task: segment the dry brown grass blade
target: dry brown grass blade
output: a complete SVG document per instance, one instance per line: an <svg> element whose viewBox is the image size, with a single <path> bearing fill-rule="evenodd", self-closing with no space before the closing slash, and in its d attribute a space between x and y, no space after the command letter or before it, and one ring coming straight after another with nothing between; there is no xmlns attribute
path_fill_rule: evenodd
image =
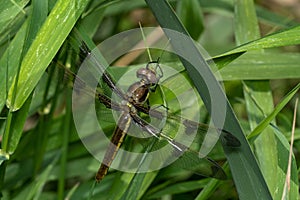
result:
<svg viewBox="0 0 300 200"><path fill-rule="evenodd" d="M298 99L297 97L295 104L293 120L293 123L291 137L290 148L288 164L288 168L287 170L285 183L283 192L282 197L281 199L284 200L284 199L288 199L288 195L290 188L290 182L291 172L292 154L294 138L295 128L296 120L296 116L298 103Z"/></svg>

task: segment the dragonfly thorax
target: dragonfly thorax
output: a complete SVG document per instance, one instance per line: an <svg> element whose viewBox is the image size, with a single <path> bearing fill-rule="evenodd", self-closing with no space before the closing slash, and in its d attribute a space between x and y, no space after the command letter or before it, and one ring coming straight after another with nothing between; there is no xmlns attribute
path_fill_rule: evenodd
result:
<svg viewBox="0 0 300 200"><path fill-rule="evenodd" d="M140 81L133 84L129 87L127 92L128 100L130 103L139 104L144 104L148 98L149 94L149 89L150 85L148 84L146 84L142 81Z"/></svg>
<svg viewBox="0 0 300 200"><path fill-rule="evenodd" d="M141 80L137 82L136 82L129 87L127 92L128 100L130 103L139 104L141 104L140 105L145 103L149 96L149 92L152 87L156 87L159 81L162 76L162 70L157 60L152 62L149 62L146 67L147 68L141 68L137 71L136 76Z"/></svg>

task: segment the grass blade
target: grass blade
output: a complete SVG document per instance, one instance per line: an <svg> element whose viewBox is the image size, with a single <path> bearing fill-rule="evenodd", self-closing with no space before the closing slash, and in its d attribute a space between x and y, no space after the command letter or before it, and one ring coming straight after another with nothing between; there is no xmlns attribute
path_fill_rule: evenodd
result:
<svg viewBox="0 0 300 200"><path fill-rule="evenodd" d="M13 82L13 79L12 79L8 77L13 77L17 72L18 68L18 64L20 63L21 56L24 43L27 29L29 20L27 20L22 26L19 31L11 42L0 60L0 108L2 109L6 102L7 95L6 93L8 92L6 88L9 88ZM11 58L15 58L13 59L8 59L8 55ZM7 71L6 73L6 69L8 69Z"/></svg>
<svg viewBox="0 0 300 200"><path fill-rule="evenodd" d="M19 142L23 130L23 126L25 122L31 101L29 97L25 102L26 102L22 108L22 109L15 113L12 113L11 118L12 118L11 123L7 123L7 129L3 137L2 149L7 152L11 154L15 151ZM28 31L27 32L27 37L24 37L24 33L23 30L20 38L25 40L22 52L20 52L18 61L24 56L22 56L27 50L36 34L37 30L30 26L37 26L41 25L46 17L47 13L40 13L39 10L43 10L47 8L47 4L41 3L41 1L35 1L32 3L33 11L29 21ZM15 92L17 91L12 90L12 96L11 96L13 105L15 102ZM18 83L20 77L18 71L19 73L19 66L18 68L16 78L14 81ZM41 14L39 18L33 17L37 15L37 13ZM20 65L16 63L16 67ZM9 53L9 51L6 52Z"/></svg>
<svg viewBox="0 0 300 200"><path fill-rule="evenodd" d="M13 1L7 1L6 3L2 3L0 6L0 45L10 37L8 36L12 36L17 30L13 28L15 24L18 24L25 19L26 14L24 10L23 9L29 2L29 0L17 0Z"/></svg>
<svg viewBox="0 0 300 200"><path fill-rule="evenodd" d="M251 52L243 55L238 59L235 60L219 71L223 80L256 80L285 79L300 78L300 72L298 63L300 63L300 53L287 53L279 52L281 53L271 52L262 52L264 53L256 52Z"/></svg>
<svg viewBox="0 0 300 200"><path fill-rule="evenodd" d="M292 131L291 142L289 152L288 168L286 174L286 178L282 195L282 200L287 199L288 199L289 194L288 196L289 191L290 193L291 186L291 182L290 184L292 165L292 160L293 151L294 135L295 131L296 117L298 103L298 99L297 97L295 104L294 113L293 122Z"/></svg>
<svg viewBox="0 0 300 200"><path fill-rule="evenodd" d="M254 50L264 49L269 48L279 47L283 46L296 45L300 44L300 40L299 36L300 32L300 26L296 26L276 33L271 34L261 38L244 44L224 54L223 54L219 56L224 56L230 54L247 51Z"/></svg>
<svg viewBox="0 0 300 200"><path fill-rule="evenodd" d="M247 141L227 100L225 100L227 105L226 116L224 128L234 134L241 142L241 148L234 150L224 146L224 150L229 162L234 180L241 199L271 199L271 197L263 177ZM206 87L207 83L213 84L214 92L216 94L221 98L226 98L223 92L219 86L201 55L191 41L187 40L177 41L179 38L172 38L172 34L167 36L171 38L171 43L175 49L183 53L186 52L185 58L197 59L196 66L201 66L201 75L199 76L198 72L193 71L193 66L183 60L181 60L188 72L203 100L206 106L208 111L211 111L211 103L206 99L210 99L210 94ZM168 3L166 1L150 0L145 0L151 9L160 25L164 28L171 29L188 35ZM260 187L260 191L256 189ZM210 80L206 81L208 77Z"/></svg>
<svg viewBox="0 0 300 200"><path fill-rule="evenodd" d="M246 105L247 112L251 129L252 129L257 125L257 121L261 121L265 114L259 111L263 110L267 113L271 112L273 108L271 90L270 91L269 81L264 80L262 81L247 81L243 82L243 87ZM254 149L261 168L263 174L268 185L268 188L273 196L276 189L276 181L272 175L277 173L276 169L277 163L276 155L277 155L275 138L272 129L269 127L268 129L264 130L264 132L258 140L254 142ZM235 35L237 44L241 44L259 38L260 36L257 18L255 11L254 2L251 0L235 0ZM261 53L263 52L259 51Z"/></svg>
<svg viewBox="0 0 300 200"><path fill-rule="evenodd" d="M71 0L59 0L56 4L52 11L43 25L39 31L36 37L25 56L22 63L21 67L20 76L17 87L17 92L15 101L15 105L11 105L12 101L12 93L15 86L11 86L8 97L8 105L14 111L19 109L31 93L49 64L72 29L83 10L88 2L88 0L83 0L75 2Z"/></svg>
<svg viewBox="0 0 300 200"><path fill-rule="evenodd" d="M287 104L294 96L298 91L300 87L300 84L299 84L287 94L280 103L278 103L274 110L262 121L260 123L247 137L249 139L251 139L260 134L274 119L278 114Z"/></svg>

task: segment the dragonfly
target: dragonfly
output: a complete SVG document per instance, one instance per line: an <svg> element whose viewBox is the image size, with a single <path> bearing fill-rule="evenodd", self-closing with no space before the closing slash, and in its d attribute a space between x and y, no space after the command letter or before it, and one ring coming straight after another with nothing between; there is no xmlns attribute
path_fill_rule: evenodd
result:
<svg viewBox="0 0 300 200"><path fill-rule="evenodd" d="M105 177L119 150L127 134L133 126L137 128L142 132L158 141L162 141L169 145L168 155L164 155L167 161L168 157L179 157L181 163L188 166L191 162L195 166L203 164L206 166L205 172L200 172L201 175L222 179L226 179L226 175L222 168L217 162L205 155L199 156L199 153L190 149L186 144L181 142L181 140L191 137L191 131L199 135L204 134L204 132L211 128L220 133L220 138L224 141L227 146L235 148L240 146L239 140L229 132L220 128L213 127L191 120L170 112L167 106L161 105L160 109L156 108L152 109L148 104L150 94L156 91L160 81L164 75L164 71L160 63L159 59L147 63L145 67L139 68L136 72L137 81L131 84L125 92L117 86L115 82L108 72L102 67L97 58L91 51L83 41L80 50L88 57L90 62L102 71L102 80L106 85L122 102L117 102L107 95L101 90L93 90L77 75L70 70L65 68L65 73L68 78L76 81L78 86L76 88L91 96L107 108L118 112L119 116L109 144L105 153L101 164L95 177L95 181L99 182ZM168 127L181 126L184 137L176 139L168 135L164 129L157 127L142 117L145 116L150 116L160 121L164 120ZM169 125L167 121L171 121ZM171 159L171 162L175 161Z"/></svg>

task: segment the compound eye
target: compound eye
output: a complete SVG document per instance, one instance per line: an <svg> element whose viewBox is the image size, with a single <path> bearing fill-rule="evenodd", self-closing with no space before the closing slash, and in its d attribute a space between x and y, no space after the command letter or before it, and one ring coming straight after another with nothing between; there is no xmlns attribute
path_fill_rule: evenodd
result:
<svg viewBox="0 0 300 200"><path fill-rule="evenodd" d="M157 79L155 72L154 72L151 70L146 68L142 68L137 71L137 77L141 79L147 84L157 84L157 83L159 79Z"/></svg>

